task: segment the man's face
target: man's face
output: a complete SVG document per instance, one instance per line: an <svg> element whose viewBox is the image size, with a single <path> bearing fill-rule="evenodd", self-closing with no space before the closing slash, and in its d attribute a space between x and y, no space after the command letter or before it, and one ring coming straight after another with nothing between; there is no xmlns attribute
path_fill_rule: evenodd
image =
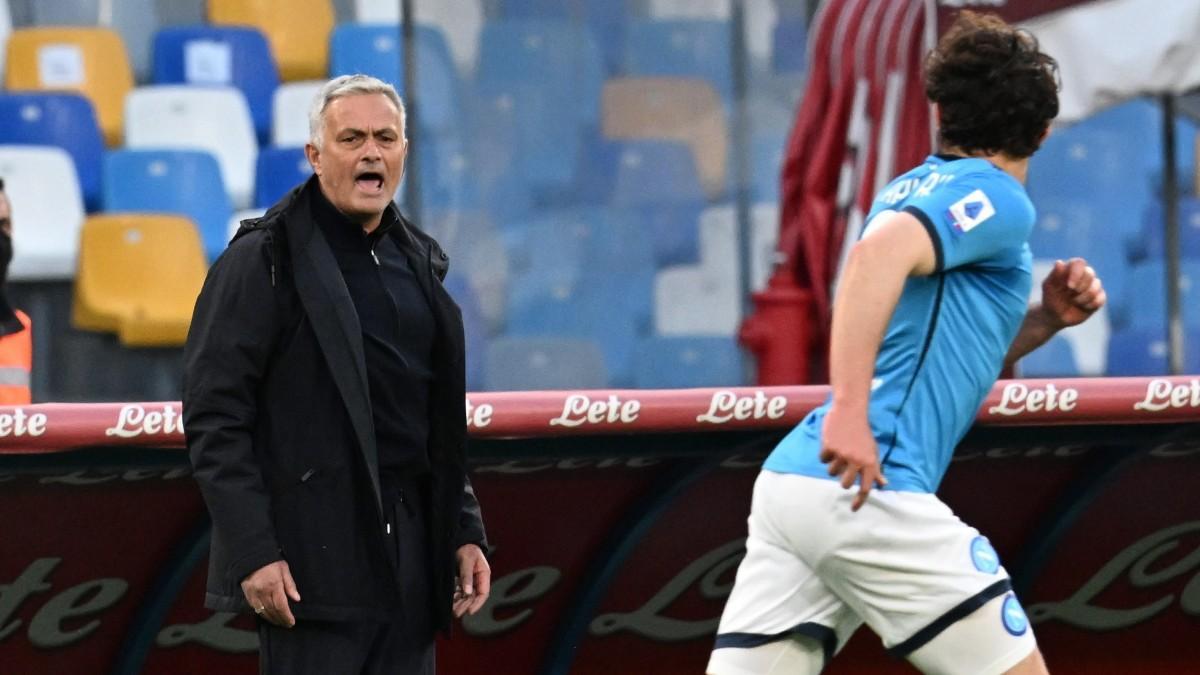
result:
<svg viewBox="0 0 1200 675"><path fill-rule="evenodd" d="M384 94L360 94L345 96L334 100L326 106L320 150L309 143L306 152L326 196L337 209L368 229L374 229L392 198L402 177L407 147L398 110Z"/></svg>
<svg viewBox="0 0 1200 675"><path fill-rule="evenodd" d="M0 192L0 231L11 238L12 235L11 210L10 202L6 194Z"/></svg>

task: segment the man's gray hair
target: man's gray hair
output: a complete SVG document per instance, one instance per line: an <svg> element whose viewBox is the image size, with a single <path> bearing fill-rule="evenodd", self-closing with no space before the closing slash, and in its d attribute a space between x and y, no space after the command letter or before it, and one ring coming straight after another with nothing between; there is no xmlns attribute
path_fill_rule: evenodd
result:
<svg viewBox="0 0 1200 675"><path fill-rule="evenodd" d="M331 101L347 96L369 94L382 94L396 106L400 117L400 130L402 137L406 137L406 115L404 103L392 85L377 78L361 74L338 76L323 85L314 98L309 113L310 141L315 147L320 148L324 124L324 113Z"/></svg>

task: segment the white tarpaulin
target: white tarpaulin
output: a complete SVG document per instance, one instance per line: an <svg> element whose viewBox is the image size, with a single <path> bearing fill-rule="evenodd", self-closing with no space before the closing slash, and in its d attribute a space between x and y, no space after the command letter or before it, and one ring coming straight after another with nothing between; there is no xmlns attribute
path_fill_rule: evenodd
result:
<svg viewBox="0 0 1200 675"><path fill-rule="evenodd" d="M1059 121L1068 122L1086 117L1095 111L1143 94L1184 93L1200 85L1200 0L1094 0L1020 23L1037 37L1044 51L1057 59L1063 76Z"/></svg>

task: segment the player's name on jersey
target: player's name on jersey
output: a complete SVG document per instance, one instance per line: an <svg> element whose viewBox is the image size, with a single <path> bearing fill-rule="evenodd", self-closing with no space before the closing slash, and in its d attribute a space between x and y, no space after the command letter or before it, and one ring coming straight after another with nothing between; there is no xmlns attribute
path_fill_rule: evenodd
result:
<svg viewBox="0 0 1200 675"><path fill-rule="evenodd" d="M987 412L992 415L1014 416L1023 413L1060 411L1069 412L1075 409L1078 399L1078 389L1066 387L1060 389L1051 382L1041 387L1031 387L1018 381L1004 385L999 404L989 407Z"/></svg>
<svg viewBox="0 0 1200 675"><path fill-rule="evenodd" d="M700 423L722 424L735 420L742 421L746 420L781 419L787 412L787 398L783 396L768 397L762 390L756 390L753 395L741 396L730 390L720 390L713 393L708 410L695 419Z"/></svg>
<svg viewBox="0 0 1200 675"><path fill-rule="evenodd" d="M1136 410L1142 410L1155 412L1175 408L1200 408L1200 379L1193 379L1185 383L1176 383L1163 379L1153 379L1147 385L1145 398L1132 406Z"/></svg>
<svg viewBox="0 0 1200 675"><path fill-rule="evenodd" d="M576 427L587 424L630 424L637 421L641 408L641 402L637 399L622 400L617 394L610 394L606 397L593 400L590 396L583 394L572 394L565 399L561 414L548 422L552 426Z"/></svg>

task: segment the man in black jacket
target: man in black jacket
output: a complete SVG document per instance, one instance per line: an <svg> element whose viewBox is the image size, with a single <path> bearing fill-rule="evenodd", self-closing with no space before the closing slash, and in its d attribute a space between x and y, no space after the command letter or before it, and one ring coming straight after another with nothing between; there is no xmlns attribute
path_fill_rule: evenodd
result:
<svg viewBox="0 0 1200 675"><path fill-rule="evenodd" d="M477 611L487 599L490 577L481 513L465 471L464 344L460 310L442 286L449 259L435 242L402 217L391 199L402 176L407 146L403 105L392 86L366 76L343 76L326 83L313 102L307 155L316 173L257 220L247 221L211 269L197 302L185 351L183 415L193 469L213 521L206 607L220 611L254 610L259 616L262 673L432 673L434 633L448 628L452 617Z"/></svg>

